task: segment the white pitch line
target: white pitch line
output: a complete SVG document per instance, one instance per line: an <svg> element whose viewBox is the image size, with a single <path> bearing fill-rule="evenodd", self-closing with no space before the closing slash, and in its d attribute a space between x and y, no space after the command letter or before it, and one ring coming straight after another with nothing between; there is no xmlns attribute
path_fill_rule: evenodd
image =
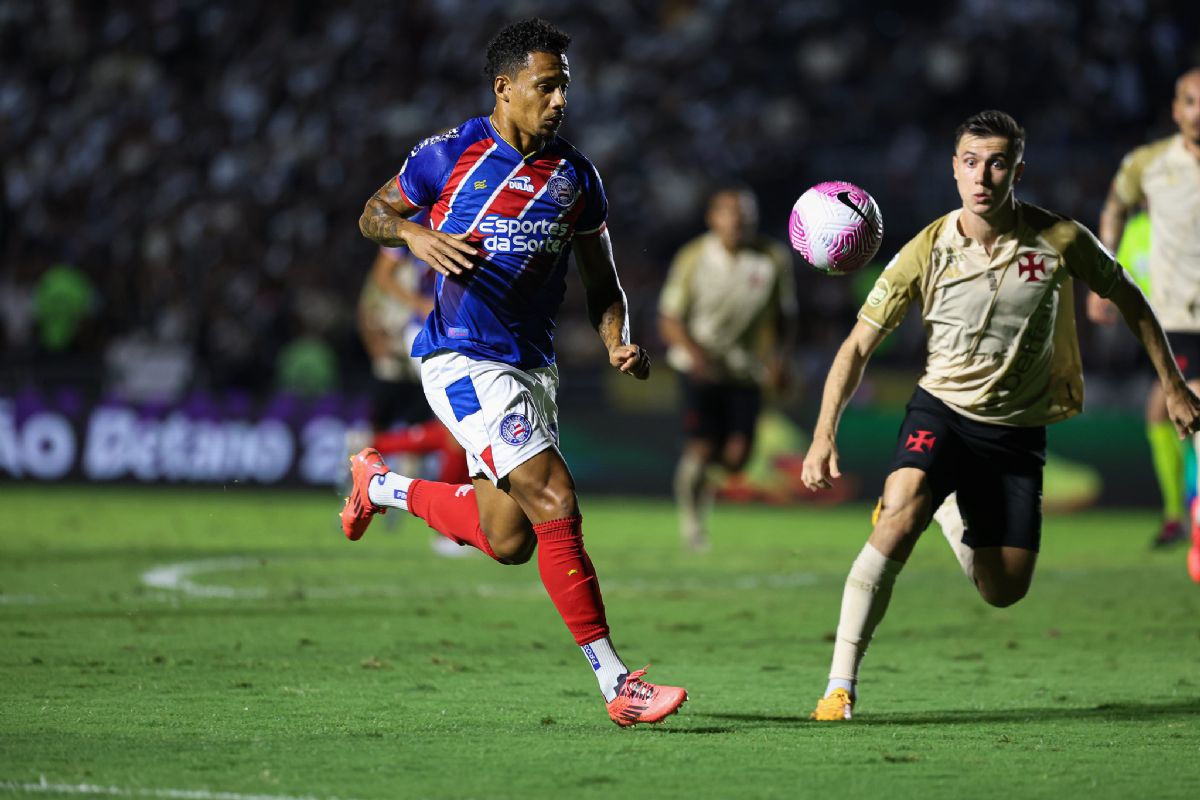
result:
<svg viewBox="0 0 1200 800"><path fill-rule="evenodd" d="M340 800L336 797L330 797L253 794L195 789L149 788L132 788L86 784L65 784L49 783L43 775L38 783L22 783L14 781L0 781L0 789L33 794L72 794L98 796L162 798L168 800Z"/></svg>
<svg viewBox="0 0 1200 800"><path fill-rule="evenodd" d="M192 575L208 572L240 570L259 563L257 559L241 557L228 557L177 563L157 566L142 574L141 579L149 587L177 591L193 597L233 599L261 599L267 596L267 590L261 587L240 589L234 587L199 584L190 579Z"/></svg>
<svg viewBox="0 0 1200 800"><path fill-rule="evenodd" d="M149 587L204 599L266 599L271 594L266 587L238 587L197 583L192 578L206 572L239 571L255 567L262 563L259 558L233 557L206 559L155 566L142 574L141 581ZM645 593L683 591L785 589L814 585L820 581L815 573L800 572L780 574L757 574L733 576L731 583L724 584L700 577L669 580L637 578L627 579L604 579L605 591ZM540 583L516 584L479 584L432 587L426 584L418 586L388 585L372 587L355 586L295 588L307 599L325 600L372 596L394 597L427 596L431 591L458 594L474 594L484 597L539 595L545 591ZM286 586L276 591L281 597L289 593Z"/></svg>
<svg viewBox="0 0 1200 800"><path fill-rule="evenodd" d="M0 605L34 605L44 602L43 598L32 595L10 595L0 594Z"/></svg>

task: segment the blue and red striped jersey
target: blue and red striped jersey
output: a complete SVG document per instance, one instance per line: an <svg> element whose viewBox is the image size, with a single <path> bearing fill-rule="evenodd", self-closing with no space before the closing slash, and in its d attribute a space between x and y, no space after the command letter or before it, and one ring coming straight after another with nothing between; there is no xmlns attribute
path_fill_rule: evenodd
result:
<svg viewBox="0 0 1200 800"><path fill-rule="evenodd" d="M438 275L435 308L414 343L413 356L421 357L445 348L478 359L500 361L526 370L554 363L553 341L556 316L565 292L565 276L571 241L575 235L600 233L607 217L607 202L599 175L592 163L565 140L557 136L537 152L524 157L495 131L487 117L476 117L455 128L424 140L413 149L395 180L408 204L429 210L429 224L433 229L454 234L469 233L467 241L477 248L476 268L462 277Z"/></svg>

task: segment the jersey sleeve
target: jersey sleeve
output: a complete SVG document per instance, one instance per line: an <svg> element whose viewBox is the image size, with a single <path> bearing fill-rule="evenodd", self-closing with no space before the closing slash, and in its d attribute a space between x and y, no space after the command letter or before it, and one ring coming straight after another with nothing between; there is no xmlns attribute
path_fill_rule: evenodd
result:
<svg viewBox="0 0 1200 800"><path fill-rule="evenodd" d="M590 162L586 162L581 171L581 192L584 208L576 224L576 233L583 234L592 234L600 232L606 223L608 212L608 203L601 179L598 172Z"/></svg>
<svg viewBox="0 0 1200 800"><path fill-rule="evenodd" d="M1142 187L1142 177L1147 163L1150 159L1151 153L1149 147L1141 147L1127 154L1120 165L1112 184L1112 192L1118 200L1126 207L1135 207L1144 204L1145 197Z"/></svg>
<svg viewBox="0 0 1200 800"><path fill-rule="evenodd" d="M1072 220L1072 234L1062 252L1064 262L1072 275L1080 279L1094 292L1102 297L1108 297L1117 284L1122 268L1108 249L1084 226Z"/></svg>
<svg viewBox="0 0 1200 800"><path fill-rule="evenodd" d="M408 203L416 208L430 208L437 201L449 170L453 165L444 140L439 135L425 140L416 146L410 153L396 178L399 189Z"/></svg>
<svg viewBox="0 0 1200 800"><path fill-rule="evenodd" d="M681 248L673 260L659 298L659 311L663 316L684 320L691 302L691 280L699 260L699 248L695 241Z"/></svg>
<svg viewBox="0 0 1200 800"><path fill-rule="evenodd" d="M858 314L858 318L880 330L890 332L898 327L912 302L920 296L922 281L930 266L933 236L930 230L926 229L903 247L884 269L872 288Z"/></svg>

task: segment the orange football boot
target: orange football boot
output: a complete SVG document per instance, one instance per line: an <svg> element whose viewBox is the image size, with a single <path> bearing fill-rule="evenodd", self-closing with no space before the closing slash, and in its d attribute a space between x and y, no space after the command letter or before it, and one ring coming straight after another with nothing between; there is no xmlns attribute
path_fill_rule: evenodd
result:
<svg viewBox="0 0 1200 800"><path fill-rule="evenodd" d="M854 699L848 691L842 688L836 688L826 696L818 701L816 709L810 714L810 719L818 721L834 721L851 720L852 714Z"/></svg>
<svg viewBox="0 0 1200 800"><path fill-rule="evenodd" d="M378 476L385 475L390 471L377 450L369 446L350 458L351 484L351 491L340 514L342 528L346 537L351 540L358 540L365 532L375 514L386 513L386 508L374 505L370 501L368 489L370 482Z"/></svg>
<svg viewBox="0 0 1200 800"><path fill-rule="evenodd" d="M622 727L630 727L640 723L657 723L672 714L677 713L680 707L688 698L686 690L680 687L654 685L641 679L646 670L644 668L627 674L615 698L607 704L607 710L613 722Z"/></svg>

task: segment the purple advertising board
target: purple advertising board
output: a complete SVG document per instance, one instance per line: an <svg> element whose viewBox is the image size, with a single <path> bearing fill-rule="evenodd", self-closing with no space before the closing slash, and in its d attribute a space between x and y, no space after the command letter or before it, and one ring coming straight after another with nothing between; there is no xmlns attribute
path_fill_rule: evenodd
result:
<svg viewBox="0 0 1200 800"><path fill-rule="evenodd" d="M0 397L0 480L119 482L218 485L235 482L280 486L310 486L335 483L345 470L346 432L352 426L362 426L368 402L364 396L328 395L317 398L302 398L282 393L258 400L237 392L193 393L172 404L134 404L109 397L90 398L75 389L48 391L28 390Z"/></svg>

